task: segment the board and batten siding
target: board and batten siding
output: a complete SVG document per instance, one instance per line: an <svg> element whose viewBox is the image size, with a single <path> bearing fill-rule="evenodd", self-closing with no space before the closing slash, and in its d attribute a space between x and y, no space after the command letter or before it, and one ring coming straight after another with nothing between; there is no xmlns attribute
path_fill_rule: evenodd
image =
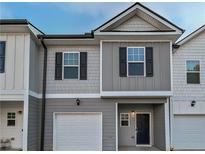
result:
<svg viewBox="0 0 205 154"><path fill-rule="evenodd" d="M29 96L29 104L28 121L28 150L31 151L36 151L40 150L40 139L41 123L41 100L31 96Z"/></svg>
<svg viewBox="0 0 205 154"><path fill-rule="evenodd" d="M47 75L47 93L50 94L59 94L84 93L99 93L100 89L100 51L99 46L48 46L48 54ZM87 52L87 80L67 79L59 80L55 80L55 53L58 52ZM40 72L42 72L43 62L43 50L40 54L40 61L41 65ZM40 82L41 84L42 85L42 79ZM40 89L42 89L42 86L41 87Z"/></svg>
<svg viewBox="0 0 205 154"><path fill-rule="evenodd" d="M4 73L0 73L0 90L5 91L10 90L8 91L13 90L17 91L20 90L24 90L26 85L24 85L24 75L25 65L27 65L23 62L25 62L26 51L27 53L29 50L28 45L30 38L30 34L28 33L0 33L0 41L6 41L5 62L5 71Z"/></svg>
<svg viewBox="0 0 205 154"><path fill-rule="evenodd" d="M103 70L102 79L102 90L105 91L170 91L171 89L170 70L170 44L169 42L149 43L143 43L127 42L129 43L123 42L103 42L102 49L102 72ZM129 46L133 47L137 46L142 47L153 47L153 62L154 72L153 77L135 76L137 77L120 77L119 74L119 47L129 47Z"/></svg>
<svg viewBox="0 0 205 154"><path fill-rule="evenodd" d="M111 151L115 150L116 146L116 128L115 107L115 103L106 102L106 100L98 99L80 99L80 106L76 106L76 99L47 99L46 102L46 109L45 118L46 116L45 123L45 140L44 149L47 150L53 150L53 113L56 112L102 112L103 130L102 142L104 151Z"/></svg>
<svg viewBox="0 0 205 154"><path fill-rule="evenodd" d="M202 32L202 33L195 37L191 40L183 45L178 49L176 51L173 55L173 90L174 94L172 99L173 103L173 110L174 114L205 114L205 32ZM200 84L187 84L186 79L186 60L200 60ZM190 103L195 99L196 103L195 107L191 107Z"/></svg>

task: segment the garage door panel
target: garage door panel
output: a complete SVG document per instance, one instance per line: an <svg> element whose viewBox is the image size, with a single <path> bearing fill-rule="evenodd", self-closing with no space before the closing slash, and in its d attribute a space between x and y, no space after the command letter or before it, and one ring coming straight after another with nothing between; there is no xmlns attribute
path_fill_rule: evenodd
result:
<svg viewBox="0 0 205 154"><path fill-rule="evenodd" d="M174 116L174 126L173 133L174 148L177 149L205 149L205 116L194 116L189 115L185 116L177 115L178 116Z"/></svg>
<svg viewBox="0 0 205 154"><path fill-rule="evenodd" d="M55 150L64 150L79 151L84 150L82 151L91 150L101 150L102 138L101 132L102 126L102 121L101 114L95 113L94 115L93 113L89 114L90 113L84 114L86 113L80 114L72 114L66 113L68 114L58 114L56 115L55 130L55 141L56 145Z"/></svg>

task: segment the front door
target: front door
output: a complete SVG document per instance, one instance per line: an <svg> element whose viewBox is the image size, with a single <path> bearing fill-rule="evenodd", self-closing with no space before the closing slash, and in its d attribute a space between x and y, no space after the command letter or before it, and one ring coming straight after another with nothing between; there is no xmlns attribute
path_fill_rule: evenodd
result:
<svg viewBox="0 0 205 154"><path fill-rule="evenodd" d="M136 144L139 145L150 145L150 114L146 113L137 113L136 116Z"/></svg>

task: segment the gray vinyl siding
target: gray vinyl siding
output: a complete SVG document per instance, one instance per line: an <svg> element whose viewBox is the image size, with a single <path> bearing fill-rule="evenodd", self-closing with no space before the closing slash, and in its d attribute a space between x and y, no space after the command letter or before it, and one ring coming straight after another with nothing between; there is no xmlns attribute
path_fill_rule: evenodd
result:
<svg viewBox="0 0 205 154"><path fill-rule="evenodd" d="M40 78L39 73L39 65L40 59L39 61L40 56L39 51L39 47L40 46L36 45L35 41L32 40L34 39L30 39L30 58L29 79L29 89L33 91L38 93L40 92L39 89L40 85L38 84L40 84L39 79L40 81L39 76Z"/></svg>
<svg viewBox="0 0 205 154"><path fill-rule="evenodd" d="M48 56L47 63L48 61L47 68L47 91L45 91L49 94L65 94L70 93L68 94L75 93L99 93L100 89L100 51L99 46L48 46ZM55 80L55 53L58 52L77 52L86 52L88 53L87 66L87 80L67 79L59 80ZM43 49L40 53L40 72L42 72L43 62ZM42 85L42 80L40 80L40 84ZM39 88L42 89L42 86Z"/></svg>
<svg viewBox="0 0 205 154"><path fill-rule="evenodd" d="M165 131L165 116L164 104L157 104L159 105L155 105L154 110L154 135L155 133L154 140L155 145L154 143L154 145L158 148L162 150L166 150L166 145L165 134L166 136ZM170 120L168 119L166 119L166 120Z"/></svg>
<svg viewBox="0 0 205 154"><path fill-rule="evenodd" d="M41 121L41 100L38 99L34 97L30 96L29 97L29 103L28 126L28 150L31 151L35 151L40 150L40 137Z"/></svg>
<svg viewBox="0 0 205 154"><path fill-rule="evenodd" d="M107 73L102 73L102 90L105 91L169 91L171 90L170 69L170 45L167 41L167 43L131 43L105 42L104 44L103 42L102 53L102 71ZM153 47L153 55L154 73L153 77L135 76L137 77L120 77L119 74L119 47L127 47L129 46L138 46Z"/></svg>
<svg viewBox="0 0 205 154"><path fill-rule="evenodd" d="M46 102L46 109L45 130L45 150L53 150L53 113L56 112L102 112L103 118L103 150L107 150L111 151L115 150L116 138L116 134L115 107L115 103L106 102L106 100L98 99L80 99L80 106L76 106L75 99L47 99Z"/></svg>

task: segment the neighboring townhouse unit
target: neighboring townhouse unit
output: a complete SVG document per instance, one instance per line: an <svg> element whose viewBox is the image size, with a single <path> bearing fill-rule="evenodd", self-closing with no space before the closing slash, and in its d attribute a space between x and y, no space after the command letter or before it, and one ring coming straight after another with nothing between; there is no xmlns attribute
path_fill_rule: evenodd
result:
<svg viewBox="0 0 205 154"><path fill-rule="evenodd" d="M174 94L172 100L173 104L172 109L173 114L172 119L172 131L173 135L172 143L172 147L177 150L201 149L205 150L205 87L205 25L204 25L177 43L180 46L175 51L173 55L173 90Z"/></svg>
<svg viewBox="0 0 205 154"><path fill-rule="evenodd" d="M121 13L91 32L83 35L39 35L38 37L44 45L44 50L40 51L40 70L43 70L43 63L47 62L47 78L41 81L40 85L46 85L45 106L45 119L44 137L41 145L44 150L125 150L131 148L152 146L161 150L170 150L169 114L169 99L172 95L172 45L182 34L183 30L139 3L136 3ZM42 98L39 94L32 93L32 97Z"/></svg>
<svg viewBox="0 0 205 154"><path fill-rule="evenodd" d="M33 87L38 87L40 84L32 85L30 81L34 80L38 80L39 72L33 72L33 68L38 67L38 63L34 62L33 59L37 53L36 51L34 54L35 44L39 41L35 35L43 34L31 24L25 20L1 20L0 23L0 87L0 147L4 148L4 144L7 144L11 149L22 150L20 149L27 150L28 137L28 117L33 116L31 112L33 109L29 111L29 90L33 90ZM34 132L38 130L38 125L34 124L30 132ZM34 136L33 140L36 140L36 136ZM32 120L30 117L29 121L32 122ZM31 142L28 144L32 144Z"/></svg>

